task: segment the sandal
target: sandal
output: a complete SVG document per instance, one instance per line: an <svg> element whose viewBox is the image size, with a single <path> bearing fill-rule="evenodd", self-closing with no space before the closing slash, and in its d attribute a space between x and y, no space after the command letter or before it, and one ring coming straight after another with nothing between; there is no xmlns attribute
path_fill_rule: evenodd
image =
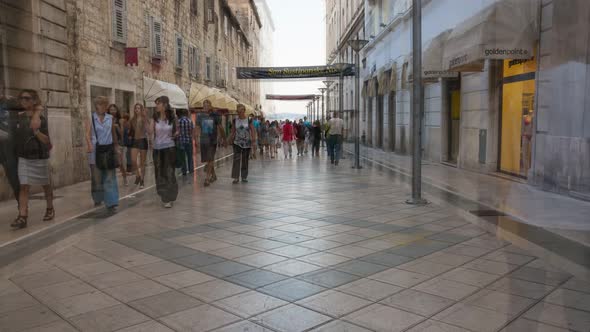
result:
<svg viewBox="0 0 590 332"><path fill-rule="evenodd" d="M28 219L28 217L19 215L10 225L13 228L22 229L27 227Z"/></svg>
<svg viewBox="0 0 590 332"><path fill-rule="evenodd" d="M47 208L46 211L44 218L43 216L43 221L50 221L54 219L55 217L55 209L53 208Z"/></svg>

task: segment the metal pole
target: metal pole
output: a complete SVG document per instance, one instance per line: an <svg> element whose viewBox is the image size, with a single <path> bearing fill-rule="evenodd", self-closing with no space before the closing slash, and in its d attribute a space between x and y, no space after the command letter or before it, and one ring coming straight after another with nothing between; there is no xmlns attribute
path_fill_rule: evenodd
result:
<svg viewBox="0 0 590 332"><path fill-rule="evenodd" d="M413 145L412 172L412 197L406 203L420 206L428 203L422 198L421 185L421 171L422 151L421 133L423 114L424 110L423 99L422 72L422 57L421 6L421 0L413 0L412 36L413 56L413 92L411 97L412 105L412 123Z"/></svg>
<svg viewBox="0 0 590 332"><path fill-rule="evenodd" d="M360 50L357 50L355 56L355 118L355 127L354 129L355 133L354 142L354 146L355 160L353 168L360 169L363 167L360 164L360 137L359 133L360 125L360 89L360 56L359 54Z"/></svg>

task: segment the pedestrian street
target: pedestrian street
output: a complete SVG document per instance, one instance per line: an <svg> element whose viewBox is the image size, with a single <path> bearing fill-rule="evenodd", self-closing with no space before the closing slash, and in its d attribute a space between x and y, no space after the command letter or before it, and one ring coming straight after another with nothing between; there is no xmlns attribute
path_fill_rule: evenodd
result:
<svg viewBox="0 0 590 332"><path fill-rule="evenodd" d="M56 249L41 249L43 259L17 261L0 278L0 331L250 331L333 331L337 332L392 331L590 331L590 283L583 281L460 217L454 208L443 203L415 206L404 203L410 192L408 184L397 173L367 165L361 170L352 169L350 156L335 167L322 154L321 158L302 157L290 159L259 158L250 162L249 183L232 184L230 161L217 169L219 180L204 188L199 172L194 179L179 177L180 193L173 208L164 209L153 188L124 201L117 214L103 218L95 214L79 217L92 223Z"/></svg>

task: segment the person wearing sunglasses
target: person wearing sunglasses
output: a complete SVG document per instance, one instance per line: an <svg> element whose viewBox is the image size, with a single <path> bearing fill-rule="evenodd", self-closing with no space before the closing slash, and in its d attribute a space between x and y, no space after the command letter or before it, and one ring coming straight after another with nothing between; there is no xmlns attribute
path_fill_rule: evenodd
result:
<svg viewBox="0 0 590 332"><path fill-rule="evenodd" d="M241 175L242 182L247 183L249 158L252 147L252 143L255 136L255 128L251 121L245 116L245 106L241 104L237 105L238 118L234 120L230 140L233 144L233 161L232 172L233 184L238 184Z"/></svg>
<svg viewBox="0 0 590 332"><path fill-rule="evenodd" d="M42 114L44 110L37 92L34 90L25 89L19 95L19 100L24 111L18 115L15 137L16 147L16 151L18 158L18 175L20 184L19 201L19 215L13 222L10 227L20 229L27 227L28 219L28 206L30 187L34 185L39 185L43 187L44 192L47 205L43 221L48 221L53 220L55 216L55 212L53 204L53 191L50 179L49 165L50 149L50 142L47 119Z"/></svg>

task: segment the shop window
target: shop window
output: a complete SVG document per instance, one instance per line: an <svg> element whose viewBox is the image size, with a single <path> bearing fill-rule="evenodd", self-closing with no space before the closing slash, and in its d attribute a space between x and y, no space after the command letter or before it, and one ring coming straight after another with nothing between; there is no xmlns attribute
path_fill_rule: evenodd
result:
<svg viewBox="0 0 590 332"><path fill-rule="evenodd" d="M190 10L192 14L196 16L198 13L198 0L190 0Z"/></svg>
<svg viewBox="0 0 590 332"><path fill-rule="evenodd" d="M211 59L208 55L206 58L206 80L210 81L211 79Z"/></svg>

